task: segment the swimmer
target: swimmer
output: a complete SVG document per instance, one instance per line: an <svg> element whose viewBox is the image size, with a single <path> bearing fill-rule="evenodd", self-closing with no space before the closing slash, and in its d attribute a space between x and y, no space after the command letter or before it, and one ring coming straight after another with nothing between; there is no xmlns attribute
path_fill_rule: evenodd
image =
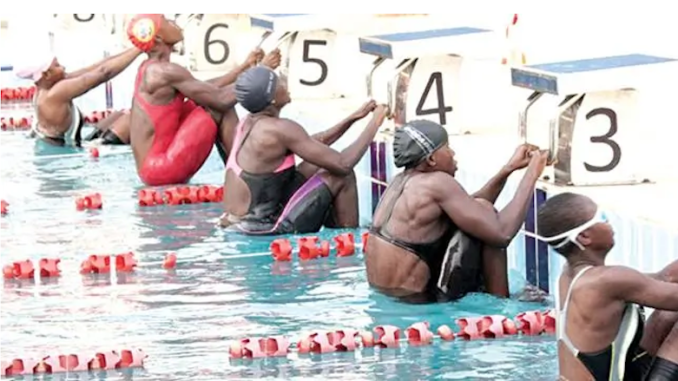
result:
<svg viewBox="0 0 678 381"><path fill-rule="evenodd" d="M296 122L280 117L280 112L290 101L285 76L279 77L270 69L260 66L247 70L236 80L236 95L238 102L251 114L237 125L235 141L226 166L224 205L225 213L221 220L221 225L244 234L257 235L268 235L317 232L323 226L334 228L354 228L358 226L358 202L355 175L353 169L365 153L387 114L388 108L371 101L328 130L311 136ZM372 112L372 118L355 142L339 153L330 147L356 122L364 118ZM304 161L296 167L295 154Z"/></svg>
<svg viewBox="0 0 678 381"><path fill-rule="evenodd" d="M439 124L423 120L413 120L395 131L393 151L396 168L405 168L389 185L375 211L365 254L368 281L374 288L387 295L412 303L440 302L458 299L467 293L481 291L501 297L509 297L506 249L523 224L535 185L546 164L546 154L529 145L520 145L507 164L477 193L470 196L454 178L457 167L453 150L449 147L447 131ZM526 167L526 171L515 195L505 208L497 213L493 206L511 173Z"/></svg>
<svg viewBox="0 0 678 381"><path fill-rule="evenodd" d="M236 101L231 84L241 72L260 61L264 64L276 68L280 62L280 53L276 50L263 57L263 51L258 49L251 53L246 62L231 72L210 81L201 81L194 78L188 70L169 60L175 44L183 40L183 32L177 24L160 14L141 14L134 17L128 24L128 36L134 45L148 54L148 59L141 64L137 73L131 119L131 134L132 148L139 177L146 185L155 186L186 183L203 165L215 144L225 163L233 129L239 121L234 108Z"/></svg>
<svg viewBox="0 0 678 381"><path fill-rule="evenodd" d="M130 48L116 55L107 58L86 68L70 73L66 73L65 69L53 55L48 55L37 65L18 70L16 74L21 78L31 80L35 83L37 90L33 100L33 107L35 111L34 123L31 127L31 135L53 145L63 145L80 146L83 141L95 141L101 144L129 144L129 112L116 112L96 125L92 133L83 138L81 134L84 126L84 118L80 110L74 105L74 100L100 85L112 79L129 66L142 52L136 48Z"/></svg>
<svg viewBox="0 0 678 381"><path fill-rule="evenodd" d="M586 196L570 193L562 193L546 200L537 213L538 234L567 260L559 279L556 296L558 350L561 380L650 380L661 381L678 380L678 259L657 274L645 274L628 267L605 265L605 259L614 245L614 233L602 209ZM645 324L643 305L656 309Z"/></svg>

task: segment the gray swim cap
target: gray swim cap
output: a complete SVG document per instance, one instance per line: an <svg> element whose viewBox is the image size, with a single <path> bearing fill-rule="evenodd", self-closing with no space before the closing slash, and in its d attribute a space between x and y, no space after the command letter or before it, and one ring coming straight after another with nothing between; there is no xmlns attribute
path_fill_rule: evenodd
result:
<svg viewBox="0 0 678 381"><path fill-rule="evenodd" d="M396 167L405 167L410 168L416 166L422 162L437 150L448 143L448 135L446 130L439 124L425 120L415 120L409 122L404 126L395 130L393 150L395 163Z"/></svg>
<svg viewBox="0 0 678 381"><path fill-rule="evenodd" d="M235 84L235 92L238 103L251 113L256 113L262 111L273 102L278 79L277 75L271 70L263 66L257 66L247 70L238 77Z"/></svg>

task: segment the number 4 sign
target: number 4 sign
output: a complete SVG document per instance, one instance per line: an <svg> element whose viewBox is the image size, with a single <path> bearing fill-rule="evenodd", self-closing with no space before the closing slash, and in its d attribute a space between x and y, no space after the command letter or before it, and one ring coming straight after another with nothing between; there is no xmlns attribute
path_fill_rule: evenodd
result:
<svg viewBox="0 0 678 381"><path fill-rule="evenodd" d="M447 129L450 134L460 134L460 127L455 112L455 105L458 99L460 58L449 56L439 56L437 57L422 57L417 60L413 69L407 92L406 109L406 119L426 119L440 124Z"/></svg>

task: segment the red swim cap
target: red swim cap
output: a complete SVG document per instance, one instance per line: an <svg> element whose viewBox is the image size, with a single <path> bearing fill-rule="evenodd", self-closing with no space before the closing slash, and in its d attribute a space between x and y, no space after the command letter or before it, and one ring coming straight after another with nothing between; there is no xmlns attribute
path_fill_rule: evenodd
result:
<svg viewBox="0 0 678 381"><path fill-rule="evenodd" d="M155 43L155 39L161 27L164 16L161 14L138 14L129 21L127 28L127 34L129 39L136 47L145 52L151 51Z"/></svg>

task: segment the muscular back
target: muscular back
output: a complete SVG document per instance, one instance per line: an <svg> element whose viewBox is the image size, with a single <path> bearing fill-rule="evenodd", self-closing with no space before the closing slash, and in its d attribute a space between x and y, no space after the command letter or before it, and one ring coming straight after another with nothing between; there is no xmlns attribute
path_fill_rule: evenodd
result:
<svg viewBox="0 0 678 381"><path fill-rule="evenodd" d="M375 228L381 228L386 223L385 228L389 235L395 237L402 241L414 243L426 243L434 241L443 235L450 222L433 196L433 187L437 177L441 175L437 173L415 173L410 175L408 180L404 178L405 174L399 174L385 193L374 215L373 219ZM385 221L394 198L396 199L389 221ZM392 186L404 180L406 183L400 195L399 193L400 186Z"/></svg>
<svg viewBox="0 0 678 381"><path fill-rule="evenodd" d="M288 121L285 119L281 119L264 116L255 116L247 119L244 123L241 139L245 139L235 153L238 165L245 171L255 174L273 173L290 152L281 141L281 134L285 134L285 128Z"/></svg>
<svg viewBox="0 0 678 381"><path fill-rule="evenodd" d="M289 153L288 149L281 142L280 134L285 132L287 120L258 115L251 117L243 121L242 131L238 145L234 145L231 154L235 156L235 161L242 170L252 174L262 174L273 173L280 165ZM247 211L251 202L251 196L247 184L231 170L226 170L226 193L224 199L225 211L234 216L243 216Z"/></svg>
<svg viewBox="0 0 678 381"><path fill-rule="evenodd" d="M144 110L137 103L136 96L142 97L146 102L156 105L163 105L168 104L173 100L176 95L176 90L169 83L166 77L171 65L177 65L170 62L150 62L144 67L144 71L141 75L141 80L131 110L131 121L132 127L130 131L130 141L137 165L137 170L142 165L153 141L154 131L154 127L152 122Z"/></svg>

